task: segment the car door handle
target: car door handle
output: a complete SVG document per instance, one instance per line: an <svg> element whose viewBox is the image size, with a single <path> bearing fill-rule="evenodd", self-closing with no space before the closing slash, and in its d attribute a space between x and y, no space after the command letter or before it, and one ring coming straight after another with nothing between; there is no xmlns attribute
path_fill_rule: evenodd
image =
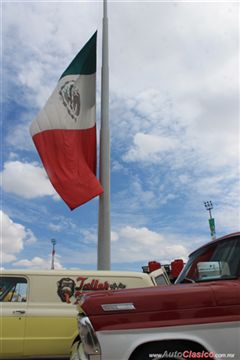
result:
<svg viewBox="0 0 240 360"><path fill-rule="evenodd" d="M12 312L14 313L12 314L24 314L27 312L23 310L17 310Z"/></svg>

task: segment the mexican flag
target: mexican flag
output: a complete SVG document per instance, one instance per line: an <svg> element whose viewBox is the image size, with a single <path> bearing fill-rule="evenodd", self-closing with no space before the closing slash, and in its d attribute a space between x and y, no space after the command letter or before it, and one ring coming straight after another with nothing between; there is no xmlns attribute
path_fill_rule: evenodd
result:
<svg viewBox="0 0 240 360"><path fill-rule="evenodd" d="M97 33L95 33L77 55L59 79L57 86L44 107L30 126L30 132L38 152L52 184L61 197L72 210L104 192L96 176L96 41Z"/></svg>

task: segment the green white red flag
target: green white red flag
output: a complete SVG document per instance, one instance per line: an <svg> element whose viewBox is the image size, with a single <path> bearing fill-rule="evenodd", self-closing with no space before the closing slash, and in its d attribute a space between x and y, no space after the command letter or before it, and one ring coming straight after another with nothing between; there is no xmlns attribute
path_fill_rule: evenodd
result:
<svg viewBox="0 0 240 360"><path fill-rule="evenodd" d="M58 82L57 86L44 107L30 126L30 131L35 145L52 184L57 192L70 208L72 210L104 192L103 189L96 177L96 41L97 33L95 33L77 55L62 75Z"/></svg>

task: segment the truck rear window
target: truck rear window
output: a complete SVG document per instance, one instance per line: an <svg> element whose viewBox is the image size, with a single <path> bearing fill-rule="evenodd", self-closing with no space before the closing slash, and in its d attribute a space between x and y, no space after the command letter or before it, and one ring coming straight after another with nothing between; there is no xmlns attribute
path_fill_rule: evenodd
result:
<svg viewBox="0 0 240 360"><path fill-rule="evenodd" d="M160 275L155 277L155 282L156 280L157 285L167 285L166 281L163 275Z"/></svg>

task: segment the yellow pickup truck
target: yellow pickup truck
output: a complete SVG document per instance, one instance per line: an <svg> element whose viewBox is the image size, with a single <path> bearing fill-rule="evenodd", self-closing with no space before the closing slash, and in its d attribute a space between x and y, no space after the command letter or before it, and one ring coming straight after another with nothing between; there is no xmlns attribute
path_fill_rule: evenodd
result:
<svg viewBox="0 0 240 360"><path fill-rule="evenodd" d="M165 270L161 268L149 274L138 272L96 271L73 270L75 271L65 270L2 270L0 278L0 302L1 308L0 331L0 359L7 359L36 358L40 356L53 357L68 356L73 343L78 340L77 322L76 319L77 312L75 304L84 292L95 292L101 290L106 290L115 291L119 289L135 288L155 286L159 284L169 284L169 280Z"/></svg>

